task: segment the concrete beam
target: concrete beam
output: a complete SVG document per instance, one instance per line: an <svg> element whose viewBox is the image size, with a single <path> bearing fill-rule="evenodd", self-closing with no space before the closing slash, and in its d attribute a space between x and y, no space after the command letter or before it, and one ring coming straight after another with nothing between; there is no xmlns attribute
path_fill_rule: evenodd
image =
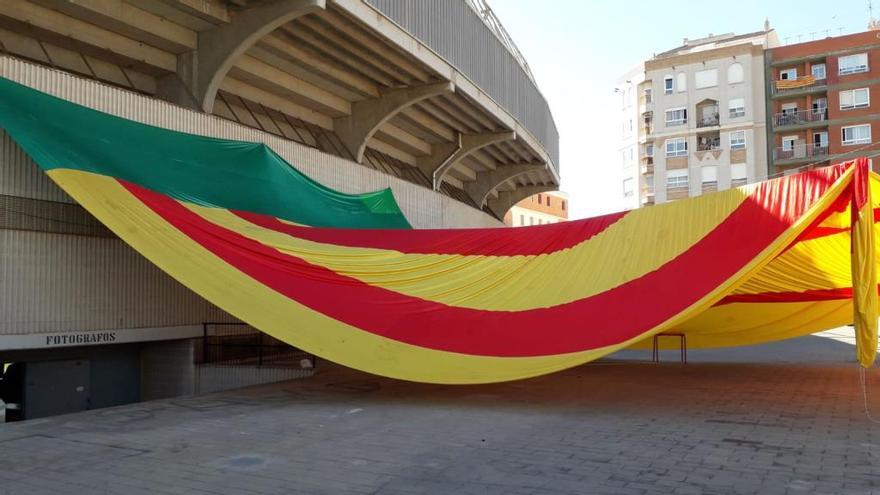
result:
<svg viewBox="0 0 880 495"><path fill-rule="evenodd" d="M489 208L497 218L502 219L508 210L522 200L537 193L554 190L558 190L558 186L550 184L536 185L524 186L511 191L499 191L498 198L490 199L488 203Z"/></svg>
<svg viewBox="0 0 880 495"><path fill-rule="evenodd" d="M466 183L464 189L465 191L477 205L481 207L491 192L493 190L505 182L513 178L526 173L545 169L546 165L542 163L527 163L525 164L519 164L502 166L490 171L479 172L475 181Z"/></svg>
<svg viewBox="0 0 880 495"><path fill-rule="evenodd" d="M455 85L449 82L440 82L411 87L398 88L383 92L381 97L356 102L352 105L351 114L334 120L334 129L337 135L358 163L362 162L364 152L368 142L380 127L392 118L403 109L421 100L442 94L454 93Z"/></svg>
<svg viewBox="0 0 880 495"><path fill-rule="evenodd" d="M419 167L432 181L434 191L438 190L450 170L460 161L475 151L495 143L516 139L516 133L512 131L503 132L476 134L458 134L457 144L449 144L435 145L432 154L419 160Z"/></svg>
<svg viewBox="0 0 880 495"><path fill-rule="evenodd" d="M160 96L187 106L193 106L202 111L210 113L222 81L238 59L250 48L262 38L281 26L299 17L325 8L325 0L274 0L234 13L229 22L198 33L197 50L179 55L176 76L169 76L158 82Z"/></svg>

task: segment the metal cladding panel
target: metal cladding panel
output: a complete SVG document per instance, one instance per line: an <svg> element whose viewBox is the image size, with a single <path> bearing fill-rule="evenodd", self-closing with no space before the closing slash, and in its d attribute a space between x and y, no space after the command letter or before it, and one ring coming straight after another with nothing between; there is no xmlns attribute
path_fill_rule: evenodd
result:
<svg viewBox="0 0 880 495"><path fill-rule="evenodd" d="M6 132L0 129L0 195L12 196L67 203L73 203L72 199L52 182L50 178L37 167L33 162L12 140Z"/></svg>
<svg viewBox="0 0 880 495"><path fill-rule="evenodd" d="M408 220L415 228L434 228L452 225L457 227L498 226L502 224L480 210L472 208L457 208L454 221L442 212L443 195L429 189L280 137L215 116L193 111L159 100L7 56L0 56L0 76L4 77L42 91L97 110L151 125L184 132L220 138L265 143L299 170L327 186L348 193L362 193L390 187ZM0 188L19 191L13 195L59 201L71 201L52 185L25 156L4 161L0 168L1 177L10 178ZM18 149L6 150L5 144L0 156L23 155Z"/></svg>
<svg viewBox="0 0 880 495"><path fill-rule="evenodd" d="M205 321L237 321L167 275L118 239L0 229L0 277L4 282L0 288L0 334L7 335L131 328L172 326L186 324L200 324Z"/></svg>
<svg viewBox="0 0 880 495"><path fill-rule="evenodd" d="M559 135L548 104L536 85L511 53L464 0L366 0L371 5L426 44L474 82L498 103L510 112L544 147L559 172Z"/></svg>

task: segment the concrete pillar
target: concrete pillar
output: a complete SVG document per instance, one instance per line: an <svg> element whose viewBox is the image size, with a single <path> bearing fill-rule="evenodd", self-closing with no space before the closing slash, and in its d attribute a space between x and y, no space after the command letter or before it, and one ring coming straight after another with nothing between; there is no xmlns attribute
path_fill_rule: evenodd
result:
<svg viewBox="0 0 880 495"><path fill-rule="evenodd" d="M458 145L449 145L435 146L432 154L419 160L418 166L431 180L435 191L439 189L446 174L459 162L473 152L491 144L516 139L516 133L512 131L503 132L474 134L458 134Z"/></svg>
<svg viewBox="0 0 880 495"><path fill-rule="evenodd" d="M276 29L300 16L325 9L325 0L273 0L235 13L229 23L198 33L197 47L196 51L178 55L178 74L166 76L158 82L158 96L172 102L209 113L212 111L217 92L222 81L237 59L262 38Z"/></svg>
<svg viewBox="0 0 880 495"><path fill-rule="evenodd" d="M367 143L379 128L403 109L417 102L437 95L454 93L455 85L451 82L446 81L415 86L391 89L383 92L380 97L356 102L352 105L352 114L334 120L334 131L358 163L362 162Z"/></svg>
<svg viewBox="0 0 880 495"><path fill-rule="evenodd" d="M477 205L481 207L491 192L494 189L508 180L520 175L530 172L545 169L546 165L542 163L528 163L526 164L519 164L502 166L490 171L479 172L475 181L469 182L464 185L465 191Z"/></svg>
<svg viewBox="0 0 880 495"><path fill-rule="evenodd" d="M557 186L549 184L537 185L524 186L511 191L503 191L499 192L498 197L488 201L488 208L495 214L497 218L503 218L507 211L518 202L528 197L541 192L556 190Z"/></svg>

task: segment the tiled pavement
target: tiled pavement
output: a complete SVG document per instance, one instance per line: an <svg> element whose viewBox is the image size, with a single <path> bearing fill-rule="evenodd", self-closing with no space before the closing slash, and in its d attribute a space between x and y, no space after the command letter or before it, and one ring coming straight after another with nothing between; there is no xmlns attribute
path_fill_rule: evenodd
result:
<svg viewBox="0 0 880 495"><path fill-rule="evenodd" d="M441 387L388 380L338 368L326 368L315 378L204 396L153 402L0 426L0 494L70 493L168 494L195 493L281 494L285 493L466 494L820 493L833 494L880 493L880 426L866 419L851 345L809 336L791 343L735 351L691 352L691 365L640 363L647 353L623 353L624 361L605 361L534 380L489 386ZM880 417L880 375L875 371L869 377L875 413Z"/></svg>

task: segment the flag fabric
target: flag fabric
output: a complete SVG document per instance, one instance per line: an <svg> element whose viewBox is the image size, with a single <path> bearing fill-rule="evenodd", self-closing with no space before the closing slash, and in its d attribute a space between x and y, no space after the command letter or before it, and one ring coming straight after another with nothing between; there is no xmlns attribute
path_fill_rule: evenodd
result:
<svg viewBox="0 0 880 495"><path fill-rule="evenodd" d="M0 82L0 125L60 187L143 256L212 303L267 334L332 361L384 376L435 383L482 383L526 378L578 365L628 347L644 346L655 333L685 331L691 346L712 347L772 341L856 322L860 363L869 366L877 349L877 293L873 227L878 185L862 159L685 200L584 220L516 229L411 229L390 191L355 196L332 191L305 177L264 145L207 138L160 129L106 115L4 80Z"/></svg>

